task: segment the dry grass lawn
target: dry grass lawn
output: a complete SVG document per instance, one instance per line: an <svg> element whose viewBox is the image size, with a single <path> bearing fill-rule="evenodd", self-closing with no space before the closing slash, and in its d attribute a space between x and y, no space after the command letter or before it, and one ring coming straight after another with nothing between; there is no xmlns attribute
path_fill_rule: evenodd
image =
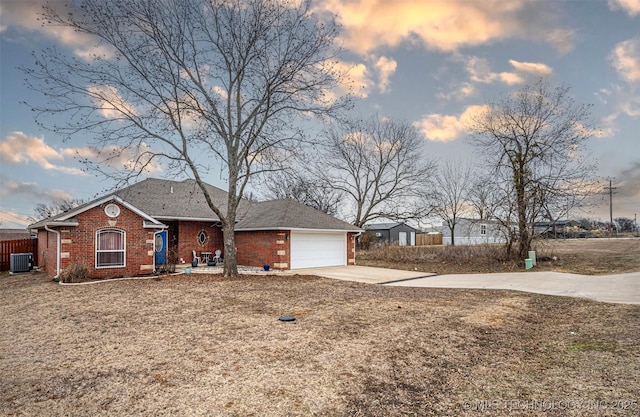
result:
<svg viewBox="0 0 640 417"><path fill-rule="evenodd" d="M60 286L39 273L0 277L0 415L95 416L103 415L196 416L627 416L640 414L640 306L607 304L586 300L502 291L400 288L344 282L308 276L246 276L232 280L194 274L153 279L104 282L92 285ZM290 324L278 321L279 316L292 313L298 319Z"/></svg>
<svg viewBox="0 0 640 417"><path fill-rule="evenodd" d="M413 247L385 246L358 253L358 261L359 265L390 267L443 274L508 272L523 270L523 264L502 260L503 254L502 246L492 245L464 246L429 246ZM533 244L538 258L544 261L537 263L537 270L549 270L589 275L602 275L640 271L640 239L601 239L547 240L539 240Z"/></svg>

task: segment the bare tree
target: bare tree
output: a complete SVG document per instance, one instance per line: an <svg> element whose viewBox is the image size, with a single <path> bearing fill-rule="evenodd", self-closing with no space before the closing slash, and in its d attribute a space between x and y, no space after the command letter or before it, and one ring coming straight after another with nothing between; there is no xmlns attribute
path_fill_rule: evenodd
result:
<svg viewBox="0 0 640 417"><path fill-rule="evenodd" d="M584 203L585 197L593 187L589 177L596 167L581 155L585 144L595 130L590 121L589 105L576 105L569 94L569 88L565 86L550 88L546 81L541 80L536 83L526 86L498 102L489 104L487 112L475 118L468 128L472 133L472 143L483 152L485 160L491 166L493 179L501 187L503 200L502 213L504 222L508 224L515 223L517 232L511 236L517 238L518 259L526 259L534 235L532 227L535 220L549 216L557 217ZM507 220L505 216L515 217Z"/></svg>
<svg viewBox="0 0 640 417"><path fill-rule="evenodd" d="M314 15L310 1L258 0L83 0L77 9L60 13L51 7L45 7L44 23L71 29L98 42L94 55L74 58L52 48L36 54L37 66L26 70L33 88L43 92L50 99L45 106L35 108L45 115L60 114L68 115L67 124L52 127L58 133L92 138L101 158L97 165L86 159L88 165L122 184L142 174L155 164L162 164L174 175L185 173L195 179L209 206L222 223L225 253L224 276L237 275L234 229L238 205L251 178L263 172L278 169L296 149L305 134L296 121L304 117L331 115L349 104L348 96L335 97L343 75L335 72L337 26ZM216 165L220 166L228 185L228 198L225 203L213 202L203 179ZM118 163L123 167L117 172L109 168Z"/></svg>
<svg viewBox="0 0 640 417"><path fill-rule="evenodd" d="M271 199L292 199L326 213L335 216L338 211L338 207L342 197L340 193L336 190L332 189L318 180L311 178L305 173L297 171L279 171L270 175L266 181L264 187L265 190L264 197Z"/></svg>
<svg viewBox="0 0 640 417"><path fill-rule="evenodd" d="M424 189L435 166L434 162L422 156L422 138L412 125L404 121L374 117L363 121L336 124L327 129L327 140L323 147L319 159L315 164L314 175L328 187L344 195L343 203L351 204L351 222L359 227L372 220L381 219L405 220L422 217L428 211L420 197L425 195Z"/></svg>
<svg viewBox="0 0 640 417"><path fill-rule="evenodd" d="M62 213L83 204L83 199L61 199L54 202L50 204L46 204L42 203L37 204L33 211L35 216L28 218L32 222L36 222L43 219Z"/></svg>
<svg viewBox="0 0 640 417"><path fill-rule="evenodd" d="M472 210L470 202L471 193L473 188L474 171L471 164L462 162L449 160L439 167L437 174L434 177L434 181L435 189L433 193L433 201L435 205L433 213L445 222L451 234L451 246L455 245L455 228L461 216L470 214Z"/></svg>
<svg viewBox="0 0 640 417"><path fill-rule="evenodd" d="M497 208L500 204L499 189L493 181L493 179L480 170L478 170L473 172L473 182L468 194L468 201L471 206L475 216L480 219L487 220L492 218Z"/></svg>

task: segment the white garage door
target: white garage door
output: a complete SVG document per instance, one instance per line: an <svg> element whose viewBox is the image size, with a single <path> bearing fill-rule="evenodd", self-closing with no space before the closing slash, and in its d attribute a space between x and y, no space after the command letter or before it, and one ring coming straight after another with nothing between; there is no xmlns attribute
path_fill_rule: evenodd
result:
<svg viewBox="0 0 640 417"><path fill-rule="evenodd" d="M346 233L319 233L299 232L293 231L291 234L291 269L301 268L346 265Z"/></svg>

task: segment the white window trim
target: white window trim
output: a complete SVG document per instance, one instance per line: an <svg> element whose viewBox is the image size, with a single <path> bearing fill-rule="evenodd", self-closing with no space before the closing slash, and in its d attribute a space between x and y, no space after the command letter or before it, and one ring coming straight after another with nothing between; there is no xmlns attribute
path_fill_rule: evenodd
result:
<svg viewBox="0 0 640 417"><path fill-rule="evenodd" d="M109 228L96 231L95 250L95 269L102 269L125 268L126 266L127 257L126 254L126 231L120 229ZM121 252L123 252L123 265L114 265L98 266L98 255L99 251L98 247L100 234L105 232L117 232L121 234L123 241L123 249ZM118 252L120 251L113 251L103 251L106 252Z"/></svg>
<svg viewBox="0 0 640 417"><path fill-rule="evenodd" d="M480 234L484 236L485 235L487 235L487 225L485 224L481 224L480 227Z"/></svg>

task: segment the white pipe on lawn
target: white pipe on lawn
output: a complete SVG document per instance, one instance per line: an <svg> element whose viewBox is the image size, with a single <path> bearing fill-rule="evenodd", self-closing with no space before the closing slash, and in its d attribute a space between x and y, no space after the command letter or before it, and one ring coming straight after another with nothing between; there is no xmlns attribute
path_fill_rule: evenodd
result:
<svg viewBox="0 0 640 417"><path fill-rule="evenodd" d="M59 280L60 273L61 255L61 236L59 231L52 229L50 229L46 224L44 227L48 232L52 232L56 234L57 235L56 250L56 274L53 279L55 280L57 279Z"/></svg>

